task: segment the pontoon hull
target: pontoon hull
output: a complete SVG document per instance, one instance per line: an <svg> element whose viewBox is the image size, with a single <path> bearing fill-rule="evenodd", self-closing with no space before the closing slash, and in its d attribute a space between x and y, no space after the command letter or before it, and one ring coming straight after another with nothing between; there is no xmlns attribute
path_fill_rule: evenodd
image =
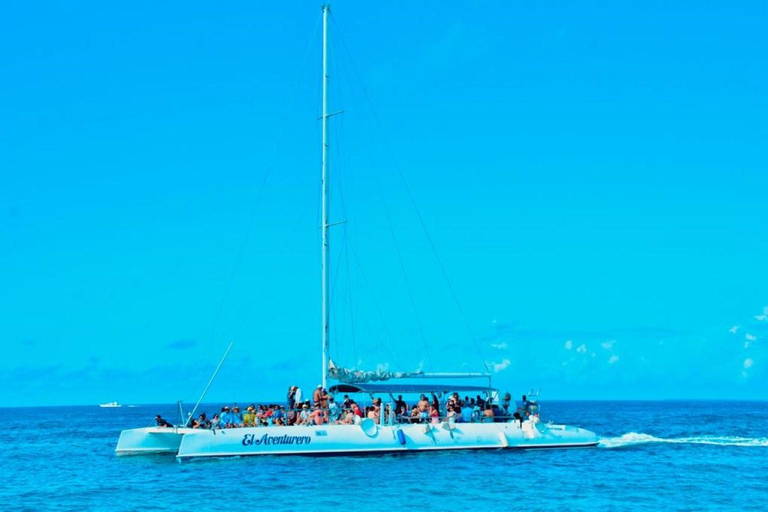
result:
<svg viewBox="0 0 768 512"><path fill-rule="evenodd" d="M191 432L195 432L195 430L188 428L169 428L147 427L122 431L115 451L117 455L152 454L177 454L184 435Z"/></svg>
<svg viewBox="0 0 768 512"><path fill-rule="evenodd" d="M525 421L522 426L517 422L502 423L412 424L379 426L370 421L365 421L360 425L301 426L243 428L220 430L176 429L161 429L155 428L127 430L122 433L116 452L120 454L161 453L175 453L178 458L268 455L332 455L468 449L517 449L583 447L597 446L599 440L594 433L580 428L557 425L535 425Z"/></svg>

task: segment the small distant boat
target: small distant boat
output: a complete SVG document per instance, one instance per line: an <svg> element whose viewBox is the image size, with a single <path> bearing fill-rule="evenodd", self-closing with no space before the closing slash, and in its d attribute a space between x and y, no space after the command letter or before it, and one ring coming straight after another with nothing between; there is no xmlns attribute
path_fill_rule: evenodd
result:
<svg viewBox="0 0 768 512"><path fill-rule="evenodd" d="M116 401L113 402L105 403L99 405L99 407L104 408L119 408L123 406Z"/></svg>

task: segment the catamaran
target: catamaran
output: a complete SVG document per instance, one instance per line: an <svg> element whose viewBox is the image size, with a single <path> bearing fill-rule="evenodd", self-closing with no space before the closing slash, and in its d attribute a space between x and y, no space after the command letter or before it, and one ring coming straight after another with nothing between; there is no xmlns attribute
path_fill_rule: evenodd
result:
<svg viewBox="0 0 768 512"><path fill-rule="evenodd" d="M327 389L330 394L355 394L389 399L389 406L382 406L380 418L357 419L353 424L279 425L219 429L189 428L189 420L181 426L136 428L122 431L116 449L117 455L168 453L179 458L266 455L287 455L364 454L469 449L516 449L576 447L596 446L599 440L595 433L578 427L548 423L539 420L538 399L532 395L522 415L498 417L473 417L468 421L446 416L433 418L428 423L385 412L394 410L395 395L431 395L444 407L451 394L463 396L480 393L486 397L483 401L499 403L499 393L491 386L491 373L446 373L370 371L351 370L337 366L330 358L330 318L329 165L328 121L330 116L328 106L328 55L330 6L322 6L323 32L322 73L322 240L321 244L322 266L322 388L326 389L329 379L337 382ZM482 380L488 383L470 385L453 383L454 379ZM407 379L410 384L394 384L380 383L392 379Z"/></svg>
<svg viewBox="0 0 768 512"><path fill-rule="evenodd" d="M100 409L101 408L119 408L123 406L116 401L113 402L99 404Z"/></svg>

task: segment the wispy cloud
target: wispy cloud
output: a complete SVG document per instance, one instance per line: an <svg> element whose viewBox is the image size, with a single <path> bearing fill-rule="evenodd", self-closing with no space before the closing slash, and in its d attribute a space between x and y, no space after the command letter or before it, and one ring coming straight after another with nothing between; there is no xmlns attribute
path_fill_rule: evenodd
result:
<svg viewBox="0 0 768 512"><path fill-rule="evenodd" d="M745 370L752 368L752 367L754 363L753 359L749 358L746 358L743 363L743 366Z"/></svg>
<svg viewBox="0 0 768 512"><path fill-rule="evenodd" d="M185 350L193 348L197 346L197 341L192 339L180 339L169 343L164 346L168 349L179 350Z"/></svg>
<svg viewBox="0 0 768 512"><path fill-rule="evenodd" d="M571 350L573 347L573 341L571 340L567 340L564 346L566 350Z"/></svg>
<svg viewBox="0 0 768 512"><path fill-rule="evenodd" d="M619 361L619 356L618 356L614 354L614 355L611 356L608 361L608 364L614 364Z"/></svg>
<svg viewBox="0 0 768 512"><path fill-rule="evenodd" d="M586 353L587 352L587 348L585 344L581 344L580 346L576 348L576 352L582 354Z"/></svg>
<svg viewBox="0 0 768 512"><path fill-rule="evenodd" d="M729 329L729 332L733 334L736 334L738 331L740 327L739 325L735 325Z"/></svg>
<svg viewBox="0 0 768 512"><path fill-rule="evenodd" d="M492 363L492 366L495 373L498 373L506 369L511 365L511 361L508 359L504 359L499 363Z"/></svg>
<svg viewBox="0 0 768 512"><path fill-rule="evenodd" d="M756 341L757 339L758 338L754 335L750 333L748 333L745 335L745 339L749 341Z"/></svg>
<svg viewBox="0 0 768 512"><path fill-rule="evenodd" d="M501 342L499 343L495 343L491 344L491 347L494 348L502 350L506 350L508 347L507 343L505 342Z"/></svg>
<svg viewBox="0 0 768 512"><path fill-rule="evenodd" d="M608 340L610 341L603 342L601 345L601 347L607 350L611 350L612 349L615 342L615 340Z"/></svg>

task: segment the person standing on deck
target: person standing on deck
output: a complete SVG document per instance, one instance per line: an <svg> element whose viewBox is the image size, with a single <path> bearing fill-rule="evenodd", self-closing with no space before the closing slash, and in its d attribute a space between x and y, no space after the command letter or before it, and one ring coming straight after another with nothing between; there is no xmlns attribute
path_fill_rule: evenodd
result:
<svg viewBox="0 0 768 512"><path fill-rule="evenodd" d="M302 404L302 398L303 398L301 389L297 386L295 386L295 395L294 393L295 404L296 408L300 408Z"/></svg>

